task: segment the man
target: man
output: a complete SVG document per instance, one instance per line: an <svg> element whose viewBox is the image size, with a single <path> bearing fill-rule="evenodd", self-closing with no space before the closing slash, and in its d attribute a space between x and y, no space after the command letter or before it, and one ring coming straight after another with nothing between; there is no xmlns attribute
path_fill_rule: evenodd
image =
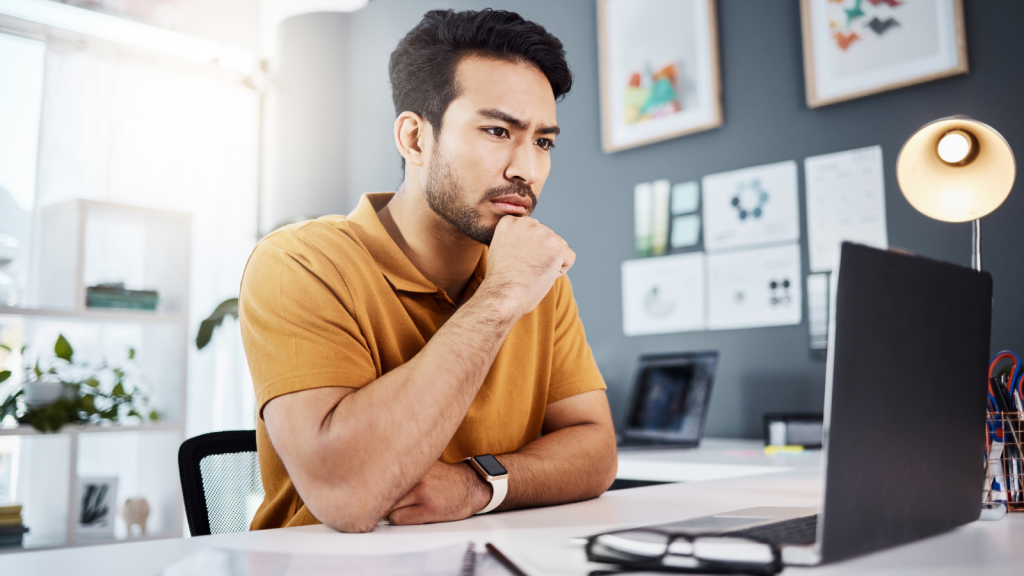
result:
<svg viewBox="0 0 1024 576"><path fill-rule="evenodd" d="M480 512L563 503L596 497L609 487L617 471L615 439L604 384L585 338L566 273L576 256L560 237L530 216L550 170L552 146L558 132L554 103L570 89L571 77L560 42L540 26L506 11L430 11L392 52L390 70L396 113L394 139L404 161L405 179L396 194L367 194L348 217L330 216L284 228L266 237L252 254L241 284L240 321L260 411L256 433L266 498L253 520L252 529L323 523L342 532L370 532L383 518L396 525L459 520ZM487 473L487 454L493 454L501 465ZM496 479L504 466L508 480Z"/></svg>

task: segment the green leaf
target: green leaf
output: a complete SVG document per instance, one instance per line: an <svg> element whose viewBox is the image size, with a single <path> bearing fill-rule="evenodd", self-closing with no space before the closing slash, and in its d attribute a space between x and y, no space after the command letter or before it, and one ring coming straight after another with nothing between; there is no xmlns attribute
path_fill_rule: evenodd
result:
<svg viewBox="0 0 1024 576"><path fill-rule="evenodd" d="M99 386L99 382L96 378L92 377L91 377L84 381L85 386L86 385L94 388Z"/></svg>
<svg viewBox="0 0 1024 576"><path fill-rule="evenodd" d="M136 352L134 348L129 348L128 355L128 359L131 360L135 358L135 356Z"/></svg>
<svg viewBox="0 0 1024 576"><path fill-rule="evenodd" d="M19 389L18 391L10 395L0 406L0 422L7 416L12 415L16 416L17 408L17 398L23 395L23 390Z"/></svg>
<svg viewBox="0 0 1024 576"><path fill-rule="evenodd" d="M9 379L12 374L13 373L9 370L3 370L5 371L0 371L0 384L8 379Z"/></svg>
<svg viewBox="0 0 1024 576"><path fill-rule="evenodd" d="M37 409L30 409L22 419L22 421L27 421L38 431L44 433L54 433L60 430L62 426L75 419L74 408L67 400L62 398L53 404Z"/></svg>
<svg viewBox="0 0 1024 576"><path fill-rule="evenodd" d="M94 396L90 395L84 395L80 398L79 403L83 411L84 411L89 415L96 414L97 412L95 405L95 401Z"/></svg>
<svg viewBox="0 0 1024 576"><path fill-rule="evenodd" d="M10 352L14 351L9 346L2 344L0 344L0 349L3 349L9 352Z"/></svg>
<svg viewBox="0 0 1024 576"><path fill-rule="evenodd" d="M154 422L158 420L161 416L159 412L155 409L150 411L149 415L149 419Z"/></svg>
<svg viewBox="0 0 1024 576"><path fill-rule="evenodd" d="M127 396L127 395L121 382L118 382L114 387L111 393L113 396L118 398Z"/></svg>
<svg viewBox="0 0 1024 576"><path fill-rule="evenodd" d="M215 328L221 325L225 317L229 315L237 319L238 317L238 298L232 298L221 302L209 316L201 322L196 338L196 343L197 349L203 349L208 345L212 337L213 332Z"/></svg>
<svg viewBox="0 0 1024 576"><path fill-rule="evenodd" d="M41 378L43 376L43 372L40 368L38 358L33 369L35 375L37 379Z"/></svg>
<svg viewBox="0 0 1024 576"><path fill-rule="evenodd" d="M73 354L73 350L67 339L61 334L60 334L55 344L54 350L57 357L69 362L71 362Z"/></svg>

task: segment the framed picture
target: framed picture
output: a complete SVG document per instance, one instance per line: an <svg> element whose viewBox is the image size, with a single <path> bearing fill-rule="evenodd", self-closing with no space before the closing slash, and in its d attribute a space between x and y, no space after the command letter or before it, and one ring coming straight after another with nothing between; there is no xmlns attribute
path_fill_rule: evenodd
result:
<svg viewBox="0 0 1024 576"><path fill-rule="evenodd" d="M723 123L720 90L717 26L714 0L598 0L598 19L603 149L607 154L718 127Z"/></svg>
<svg viewBox="0 0 1024 576"><path fill-rule="evenodd" d="M807 106L814 108L968 72L962 0L801 0L801 9Z"/></svg>
<svg viewBox="0 0 1024 576"><path fill-rule="evenodd" d="M118 477L79 477L78 482L78 508L76 512L76 526L75 535L79 540L96 539L113 539L118 481Z"/></svg>

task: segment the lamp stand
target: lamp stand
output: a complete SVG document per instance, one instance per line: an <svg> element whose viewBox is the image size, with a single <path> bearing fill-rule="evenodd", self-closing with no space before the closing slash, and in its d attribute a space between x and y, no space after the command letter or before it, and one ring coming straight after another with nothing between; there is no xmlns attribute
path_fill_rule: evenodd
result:
<svg viewBox="0 0 1024 576"><path fill-rule="evenodd" d="M980 219L975 219L972 223L972 267L977 271L981 272L981 242Z"/></svg>

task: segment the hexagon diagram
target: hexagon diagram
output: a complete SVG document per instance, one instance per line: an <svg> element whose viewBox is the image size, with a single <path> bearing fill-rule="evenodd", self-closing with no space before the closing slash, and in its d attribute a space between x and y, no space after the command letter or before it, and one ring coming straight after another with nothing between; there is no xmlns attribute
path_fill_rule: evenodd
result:
<svg viewBox="0 0 1024 576"><path fill-rule="evenodd" d="M763 188L759 178L754 178L748 182L744 181L740 182L737 190L731 201L731 205L736 209L739 220L746 220L747 218L758 219L763 215L763 209L769 198L769 193Z"/></svg>

